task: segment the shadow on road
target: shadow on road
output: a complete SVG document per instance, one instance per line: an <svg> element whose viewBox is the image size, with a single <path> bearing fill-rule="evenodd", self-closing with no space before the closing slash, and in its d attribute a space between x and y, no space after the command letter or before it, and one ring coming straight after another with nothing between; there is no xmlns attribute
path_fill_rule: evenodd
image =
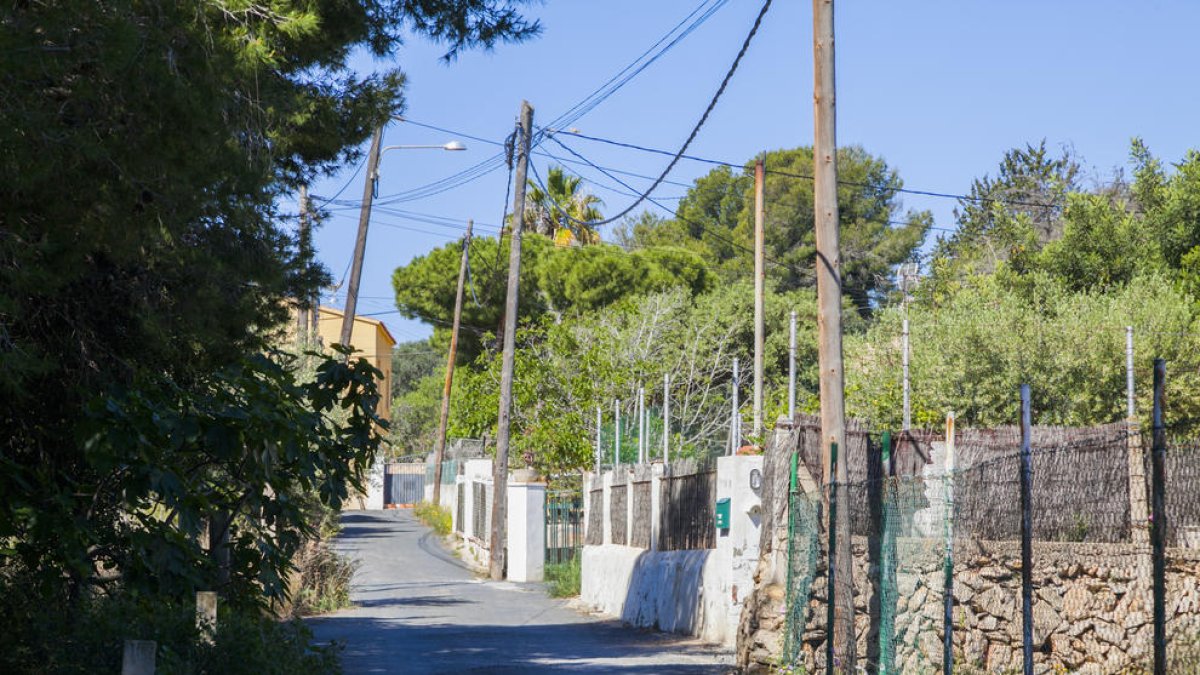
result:
<svg viewBox="0 0 1200 675"><path fill-rule="evenodd" d="M488 625L436 624L417 625L370 618L332 616L311 621L323 636L347 645L343 653L343 663L347 672L443 673L456 672L523 673L532 672L701 674L730 672L729 666L710 663L679 663L678 655L666 656L663 651L679 641L646 631L637 631L614 621L573 624ZM697 646L696 655L708 650L702 646Z"/></svg>

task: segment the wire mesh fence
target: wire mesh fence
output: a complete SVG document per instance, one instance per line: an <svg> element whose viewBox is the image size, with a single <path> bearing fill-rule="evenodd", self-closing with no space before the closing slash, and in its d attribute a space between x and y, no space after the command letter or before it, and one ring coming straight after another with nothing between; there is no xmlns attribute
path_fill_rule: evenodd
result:
<svg viewBox="0 0 1200 675"><path fill-rule="evenodd" d="M1127 424L1084 429L1034 427L1023 452L1021 428L965 430L957 434L891 438L856 430L847 434L848 484L805 490L794 469L788 501L787 583L782 658L784 665L803 672L820 672L830 664L830 571L851 570L854 641L832 657L840 663L849 658L865 673L970 673L1055 672L1107 673L1200 672L1200 441L1180 439L1163 444L1162 510L1154 508L1155 477L1149 460L1158 446ZM803 473L819 437L797 430L796 465ZM826 521L840 509L849 523L849 541L838 545ZM1163 540L1160 555L1152 545L1156 527ZM1161 660L1166 670L1156 670L1156 647Z"/></svg>

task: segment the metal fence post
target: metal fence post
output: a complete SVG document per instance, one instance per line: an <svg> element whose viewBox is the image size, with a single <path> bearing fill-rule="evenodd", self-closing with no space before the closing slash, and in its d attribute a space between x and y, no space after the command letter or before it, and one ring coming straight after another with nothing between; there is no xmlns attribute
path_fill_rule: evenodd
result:
<svg viewBox="0 0 1200 675"><path fill-rule="evenodd" d="M1031 492L1032 482L1031 427L1031 392L1029 384L1022 384L1020 388L1021 408L1020 494L1022 516L1021 523L1021 551L1022 559L1021 574L1022 586L1023 646L1023 672L1027 675L1033 675L1032 548L1032 505Z"/></svg>
<svg viewBox="0 0 1200 675"><path fill-rule="evenodd" d="M1160 358L1154 360L1152 475L1152 512L1151 533L1153 573L1154 675L1163 675L1167 672L1165 614L1165 541L1169 524L1165 510L1165 463L1166 443L1163 404L1166 374L1165 361Z"/></svg>
<svg viewBox="0 0 1200 675"><path fill-rule="evenodd" d="M835 649L833 631L835 613L836 595L835 591L836 585L835 573L837 562L837 502L838 486L836 478L837 473L838 451L838 443L831 443L831 453L830 482L827 488L829 492L828 500L829 508L827 532L828 538L828 560L826 598L827 602L826 651L826 674L831 675L835 672L834 662L835 656Z"/></svg>
<svg viewBox="0 0 1200 675"><path fill-rule="evenodd" d="M947 415L946 424L945 459L943 482L945 542L943 593L944 608L943 675L953 675L953 577L954 497L955 444L955 420L954 413L950 411Z"/></svg>
<svg viewBox="0 0 1200 675"><path fill-rule="evenodd" d="M881 594L881 603L879 675L892 675L897 672L895 665L895 606L897 598L896 561L895 539L896 535L896 526L894 522L895 483L885 481L881 489L883 504L881 542L880 584L884 590ZM884 474L889 478L895 476L892 440L890 432L884 432L882 440L882 461Z"/></svg>
<svg viewBox="0 0 1200 675"><path fill-rule="evenodd" d="M868 533L868 576L871 593L868 609L869 622L867 636L867 647L866 672L873 674L879 672L882 620L884 615L882 598L883 590L882 567L881 563L883 526L884 448L890 441L889 432L884 432L881 445L877 453L869 445L867 456L867 493L869 522Z"/></svg>

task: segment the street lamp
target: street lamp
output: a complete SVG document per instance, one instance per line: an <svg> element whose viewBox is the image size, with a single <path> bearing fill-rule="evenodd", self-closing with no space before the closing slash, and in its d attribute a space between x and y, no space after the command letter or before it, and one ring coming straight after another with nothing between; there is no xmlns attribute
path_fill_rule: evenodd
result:
<svg viewBox="0 0 1200 675"><path fill-rule="evenodd" d="M373 198L376 194L379 174L378 168L381 155L388 150L421 149L438 149L448 151L464 151L467 147L456 139L440 145L393 145L380 148L383 130L381 126L375 131L368 157L368 170L361 208L360 217L348 287L340 339L342 346L350 344L359 288L367 234Z"/></svg>

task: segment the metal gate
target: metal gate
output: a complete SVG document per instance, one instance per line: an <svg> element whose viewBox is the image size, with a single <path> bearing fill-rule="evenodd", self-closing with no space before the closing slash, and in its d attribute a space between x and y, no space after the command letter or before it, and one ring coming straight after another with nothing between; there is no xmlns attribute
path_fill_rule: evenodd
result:
<svg viewBox="0 0 1200 675"><path fill-rule="evenodd" d="M426 467L424 462L390 462L385 465L384 488L384 499L385 507L402 507L415 505L424 499L424 489L426 473Z"/></svg>
<svg viewBox="0 0 1200 675"><path fill-rule="evenodd" d="M558 564L573 560L584 543L583 519L584 515L582 496L579 491L548 492L545 504L545 564Z"/></svg>

